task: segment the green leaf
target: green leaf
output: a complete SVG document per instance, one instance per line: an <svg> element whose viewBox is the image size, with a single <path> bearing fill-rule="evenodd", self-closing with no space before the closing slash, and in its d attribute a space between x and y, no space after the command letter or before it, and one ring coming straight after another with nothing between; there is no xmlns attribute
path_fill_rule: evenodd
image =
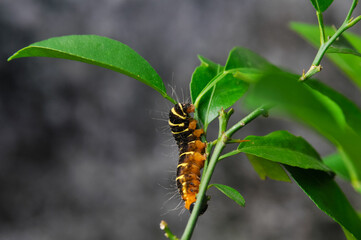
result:
<svg viewBox="0 0 361 240"><path fill-rule="evenodd" d="M247 90L250 83L255 82L261 75L261 71L268 68L276 68L266 60L248 49L237 47L231 50L225 67L223 67L218 64L212 62L204 57L200 57L201 65L197 67L192 77L192 81L190 85L192 100L197 110L198 116L202 123L205 130L206 131L208 124L217 117L218 113L222 108L226 109L232 106L236 101L240 99Z"/></svg>
<svg viewBox="0 0 361 240"><path fill-rule="evenodd" d="M332 4L333 0L310 0L315 9L320 12L323 12Z"/></svg>
<svg viewBox="0 0 361 240"><path fill-rule="evenodd" d="M335 153L335 154L330 155L322 159L325 165L326 165L331 169L339 176L344 179L350 181L351 179L347 169L341 155L339 153Z"/></svg>
<svg viewBox="0 0 361 240"><path fill-rule="evenodd" d="M199 115L201 119L203 119L205 130L207 129L207 125L217 117L219 112L222 108L226 109L232 106L235 102L241 98L243 94L247 91L248 87L247 83L241 79L236 77L232 74L227 74L223 76L222 80L217 83L212 89L213 90L208 92L209 94L203 98L200 102L200 106L206 106L199 109Z"/></svg>
<svg viewBox="0 0 361 240"><path fill-rule="evenodd" d="M298 81L299 76L281 71L270 71L265 73L264 77L256 84L254 86L252 94L250 94L249 101L253 103L253 105L258 106L265 103L277 104L277 108L272 110L280 110L298 119L302 120L309 125L315 128L328 137L333 140L334 136L338 135L337 132L346 127L346 121L341 108L336 103L326 96L308 86L308 85Z"/></svg>
<svg viewBox="0 0 361 240"><path fill-rule="evenodd" d="M236 190L231 187L225 185L219 184L212 184L208 186L208 189L213 186L215 187L228 197L234 201L239 205L244 207L245 205L245 201L242 195Z"/></svg>
<svg viewBox="0 0 361 240"><path fill-rule="evenodd" d="M354 236L341 225L342 229L344 232L345 236L347 240L357 240ZM358 212L359 217L361 218L361 214Z"/></svg>
<svg viewBox="0 0 361 240"><path fill-rule="evenodd" d="M361 48L361 37L355 34L353 34L346 32L342 34L343 38L342 42L348 41L347 45L353 46L347 50L344 48L337 53L331 53L325 55L348 76L361 90L361 60L360 56ZM292 22L290 26L292 30L296 32L317 48L319 47L319 31L318 26L301 23ZM326 35L330 36L334 34L335 30L330 27L325 27L325 31ZM352 53L350 54L338 54L340 53ZM335 52L335 49L331 49L330 51Z"/></svg>
<svg viewBox="0 0 361 240"><path fill-rule="evenodd" d="M198 56L202 64L196 68L192 76L192 81L191 79L190 87L192 102L194 103L197 97L213 78L220 74L224 71L224 67L209 60L202 56ZM217 116L218 112L213 113L213 117L209 111L216 110L211 108L212 103L211 99L212 99L214 95L215 87L213 87L210 91L205 93L201 100L197 109L198 118L200 119L203 125L205 132L209 123Z"/></svg>
<svg viewBox="0 0 361 240"><path fill-rule="evenodd" d="M224 67L219 64L217 64L206 58L202 56L198 55L198 57L201 63L195 70L192 76L192 79L190 85L191 98L193 103L194 103L197 97L206 86L215 76L224 71Z"/></svg>
<svg viewBox="0 0 361 240"><path fill-rule="evenodd" d="M289 166L285 166L290 173L292 177L296 182L316 205L319 208L356 237L356 239L361 239L361 220L345 196L331 176L324 172L307 169L309 170Z"/></svg>
<svg viewBox="0 0 361 240"><path fill-rule="evenodd" d="M310 144L301 137L297 137L293 135L286 131L276 131L264 136L249 136L244 139L250 141L240 143L238 150L242 152L272 161L292 166L308 169L315 169L325 171L331 171L328 167L322 163L319 155L313 148Z"/></svg>
<svg viewBox="0 0 361 240"><path fill-rule="evenodd" d="M290 116L308 125L316 130L330 140L337 148L340 153L351 178L351 182L355 189L361 193L361 155L359 148L361 145L361 138L349 125L351 115L344 114L344 109L329 97L312 88L307 84L298 81L298 76L293 75L282 71L270 71L254 85L253 91L249 95L248 100L256 107L266 103L278 106L273 109L273 113L280 113L284 115Z"/></svg>
<svg viewBox="0 0 361 240"><path fill-rule="evenodd" d="M191 95L193 103L195 103L199 119L203 122L203 127L206 132L208 124L218 116L218 112L222 109L226 109L233 105L238 100L241 98L248 88L248 84L243 79L246 74L247 76L247 69L239 71L245 74L244 75L238 74L238 71L225 71L224 67L209 60L203 57L199 57L201 61L201 65L197 68L193 74L191 84L190 82ZM250 73L254 75L254 72Z"/></svg>
<svg viewBox="0 0 361 240"><path fill-rule="evenodd" d="M321 93L326 96L333 101L339 106L342 111L344 116L347 123L355 132L361 136L361 111L356 104L341 94L330 87L322 83L322 82L310 79L305 83L313 89Z"/></svg>
<svg viewBox="0 0 361 240"><path fill-rule="evenodd" d="M349 32L347 32L342 35L343 36L344 36L352 46L353 47L357 50L355 51L361 52L361 37L359 35Z"/></svg>
<svg viewBox="0 0 361 240"><path fill-rule="evenodd" d="M267 177L274 180L287 182L291 182L290 178L280 164L250 154L246 154L251 164L262 180L265 180L266 178Z"/></svg>
<svg viewBox="0 0 361 240"><path fill-rule="evenodd" d="M146 60L128 46L120 42L108 38L95 35L71 35L67 36L57 37L34 43L20 50L11 56L8 60L25 57L45 57L60 58L78 61L103 67L126 75L142 82L159 92L163 96L174 103L176 102L167 95L165 87L160 77L157 73Z"/></svg>
<svg viewBox="0 0 361 240"><path fill-rule="evenodd" d="M341 226L343 231L344 231L345 236L347 240L357 240L354 236L343 227Z"/></svg>
<svg viewBox="0 0 361 240"><path fill-rule="evenodd" d="M264 69L272 68L276 67L274 66L265 59L252 51L245 48L239 47L235 47L230 51L225 68L225 70L230 70L239 68L254 69Z"/></svg>
<svg viewBox="0 0 361 240"><path fill-rule="evenodd" d="M345 167L347 168L347 170L351 183L356 191L358 191L361 195L361 174L360 167L361 169L361 164L360 157L361 159L359 148L361 141L360 137L358 135L357 137L350 134L347 137L346 133L344 138L340 138L337 150L341 156L343 162Z"/></svg>

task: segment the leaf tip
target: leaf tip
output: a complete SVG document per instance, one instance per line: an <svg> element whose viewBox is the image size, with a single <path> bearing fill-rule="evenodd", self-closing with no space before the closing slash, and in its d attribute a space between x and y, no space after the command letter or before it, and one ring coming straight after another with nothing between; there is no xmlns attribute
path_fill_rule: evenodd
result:
<svg viewBox="0 0 361 240"><path fill-rule="evenodd" d="M28 47L30 46L26 47L19 50L10 56L7 60L8 62L14 59L23 57L25 56L22 56L23 51L27 49L28 48L30 48Z"/></svg>
<svg viewBox="0 0 361 240"><path fill-rule="evenodd" d="M201 64L199 65L202 66L209 67L209 64L207 63L207 59L204 57L198 54L197 56Z"/></svg>
<svg viewBox="0 0 361 240"><path fill-rule="evenodd" d="M294 21L290 21L288 24L291 29L293 28L295 24L296 24L298 23Z"/></svg>
<svg viewBox="0 0 361 240"><path fill-rule="evenodd" d="M16 56L18 52L15 53L8 58L7 59L8 62L16 58Z"/></svg>
<svg viewBox="0 0 361 240"><path fill-rule="evenodd" d="M291 21L289 24L289 28L292 30L296 31L297 29L302 23L294 21Z"/></svg>

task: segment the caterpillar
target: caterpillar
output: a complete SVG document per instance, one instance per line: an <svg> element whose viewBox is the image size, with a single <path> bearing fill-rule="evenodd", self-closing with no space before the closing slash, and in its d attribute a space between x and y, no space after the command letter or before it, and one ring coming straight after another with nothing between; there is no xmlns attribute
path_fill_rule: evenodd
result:
<svg viewBox="0 0 361 240"><path fill-rule="evenodd" d="M180 194L185 203L185 208L192 212L196 201L196 196L199 191L200 179L200 170L204 167L205 155L205 150L206 144L201 141L200 138L203 133L203 129L197 129L197 121L188 115L196 110L193 105L189 103L178 103L169 111L169 118L168 122L175 140L179 149L179 159L176 173L176 183ZM206 210L208 206L206 202L202 204L200 214L203 214Z"/></svg>

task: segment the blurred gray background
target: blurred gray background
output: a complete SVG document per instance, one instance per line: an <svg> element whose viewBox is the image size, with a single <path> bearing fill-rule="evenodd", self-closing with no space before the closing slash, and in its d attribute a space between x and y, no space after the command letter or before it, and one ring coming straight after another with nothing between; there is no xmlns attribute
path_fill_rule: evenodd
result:
<svg viewBox="0 0 361 240"><path fill-rule="evenodd" d="M196 56L200 54L222 64L226 61L228 52L237 45L249 48L259 53L273 63L298 73L310 66L316 51L287 28L290 21L316 22L315 12L308 0L112 0L76 0L0 0L0 75L0 240L63 240L164 239L158 223L164 218L175 233L180 237L189 216L188 212L181 214L182 207L174 210L180 201L178 196L169 200L176 191L174 179L177 162L177 151L165 120L170 104L151 88L120 74L94 66L65 60L40 58L19 59L8 63L6 59L16 51L34 42L56 36L72 34L97 34L118 40L130 46L151 63L160 75L169 89L174 88L181 100L189 97L188 84L194 69L199 63ZM220 163L214 173L213 182L230 185L240 191L246 199L246 208L241 208L223 195L212 189L209 193L212 197L208 210L199 220L193 239L344 239L341 228L314 205L296 184L260 180L245 157L241 155ZM263 135L275 130L284 129L308 139L323 156L335 151L329 143L310 130L290 121L269 118L258 119L244 129L238 137L244 137L250 134ZM361 105L360 92L328 60L323 60L324 69L317 77L331 85ZM352 0L335 0L333 6L325 12L325 23L339 25L346 15ZM354 206L361 210L361 199L346 182L339 181ZM247 113L243 109L237 108L232 121ZM361 35L361 24L351 29ZM355 14L361 14L360 5Z"/></svg>

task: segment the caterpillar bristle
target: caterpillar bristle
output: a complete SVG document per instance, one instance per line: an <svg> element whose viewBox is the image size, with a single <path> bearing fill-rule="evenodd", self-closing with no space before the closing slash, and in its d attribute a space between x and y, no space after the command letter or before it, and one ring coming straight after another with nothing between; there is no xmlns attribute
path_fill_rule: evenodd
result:
<svg viewBox="0 0 361 240"><path fill-rule="evenodd" d="M190 116L189 114L195 111L194 105L187 103L177 103L169 112L169 123L171 131L179 149L179 159L177 169L176 182L180 194L185 203L185 208L191 212L196 201L196 196L199 191L200 179L201 175L200 172L204 165L204 161L206 160L205 152L206 144L202 142L200 138L203 133L203 129L197 129L197 121ZM207 208L207 203L202 204L201 214L203 214Z"/></svg>

